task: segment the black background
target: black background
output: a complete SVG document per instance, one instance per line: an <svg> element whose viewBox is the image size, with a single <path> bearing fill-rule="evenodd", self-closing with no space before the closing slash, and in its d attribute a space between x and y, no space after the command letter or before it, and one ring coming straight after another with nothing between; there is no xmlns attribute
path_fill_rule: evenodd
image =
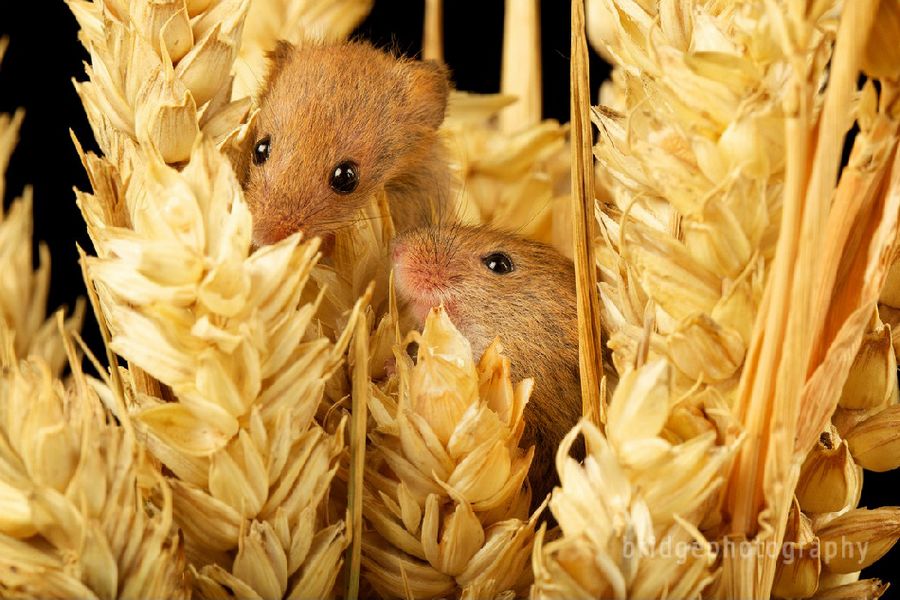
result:
<svg viewBox="0 0 900 600"><path fill-rule="evenodd" d="M90 252L92 247L74 200L73 188L87 190L87 180L70 139L70 128L88 149L95 148L83 110L70 80L84 80L83 61L88 58L76 37L77 25L62 0L4 1L0 7L0 36L10 36L10 45L0 70L0 112L11 112L20 106L26 109L25 122L7 174L6 207L28 184L34 187L35 239L48 243L53 261L49 307L71 306L84 292L75 246L76 242ZM458 89L486 93L499 91L503 20L503 0L449 0L444 7L445 58ZM568 122L569 55L570 51L569 3L564 0L545 0L541 2L544 117ZM421 0L377 0L372 12L357 30L356 35L413 56L421 51L424 4ZM866 472L861 506L873 507L898 503L900 473L881 474ZM889 581L900 562L900 552L897 547L865 574ZM608 74L608 65L591 53L591 83L593 90ZM83 334L95 351L100 351L99 335L94 320L89 314Z"/></svg>

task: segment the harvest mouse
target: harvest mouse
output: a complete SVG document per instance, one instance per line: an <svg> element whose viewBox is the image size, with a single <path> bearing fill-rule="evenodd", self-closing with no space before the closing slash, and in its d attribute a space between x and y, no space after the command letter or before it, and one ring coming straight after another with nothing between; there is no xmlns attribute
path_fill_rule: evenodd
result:
<svg viewBox="0 0 900 600"><path fill-rule="evenodd" d="M397 293L420 326L432 307L442 302L453 323L470 342L476 361L498 335L510 362L513 378L534 377L535 386L525 412L526 424L524 444L536 444L535 457L528 476L533 490L532 506L539 504L557 481L553 463L559 442L581 417L575 277L572 263L552 248L541 243L485 227L446 225L419 228L398 236L393 242L391 253Z"/></svg>
<svg viewBox="0 0 900 600"><path fill-rule="evenodd" d="M432 219L433 203L447 196L451 176L436 132L443 121L449 93L448 71L438 62L395 57L365 42L293 45L282 40L270 55L270 69L258 99L259 111L249 138L251 144L237 165L254 221L253 242L258 246L276 242L301 229L307 237L321 235L326 251L335 231L349 225L378 189L384 186L389 196L395 226L399 232Z"/></svg>

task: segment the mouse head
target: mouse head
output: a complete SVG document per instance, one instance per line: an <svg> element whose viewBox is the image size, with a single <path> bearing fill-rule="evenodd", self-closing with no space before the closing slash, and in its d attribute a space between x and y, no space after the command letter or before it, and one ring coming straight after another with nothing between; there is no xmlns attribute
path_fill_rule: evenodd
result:
<svg viewBox="0 0 900 600"><path fill-rule="evenodd" d="M327 239L336 230L347 225L383 184L413 169L435 141L437 129L443 121L449 90L447 70L438 63L398 58L362 42L296 46L281 41L270 56L270 71L259 100L259 112L250 138L252 142L241 165L246 196L254 219L254 244L271 244L301 229L307 236L320 235Z"/></svg>
<svg viewBox="0 0 900 600"><path fill-rule="evenodd" d="M555 338L572 327L575 319L574 272L571 262L549 246L511 234L484 227L447 225L416 229L397 237L392 245L391 255L397 293L421 326L431 307L442 303L456 326L470 340L475 356L479 355L498 334L505 345L516 337L531 336L538 343Z"/></svg>

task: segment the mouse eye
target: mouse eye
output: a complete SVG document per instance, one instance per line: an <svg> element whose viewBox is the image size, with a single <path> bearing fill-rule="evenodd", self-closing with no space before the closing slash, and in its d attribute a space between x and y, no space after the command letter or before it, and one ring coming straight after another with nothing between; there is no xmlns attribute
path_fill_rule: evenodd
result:
<svg viewBox="0 0 900 600"><path fill-rule="evenodd" d="M266 162L269 157L271 144L270 136L265 136L256 142L253 147L252 158L255 165L261 165Z"/></svg>
<svg viewBox="0 0 900 600"><path fill-rule="evenodd" d="M482 258L482 263L491 271L499 275L504 275L510 273L515 269L511 259L507 254L500 252L495 252Z"/></svg>
<svg viewBox="0 0 900 600"><path fill-rule="evenodd" d="M329 184L334 191L340 194L347 194L351 193L357 188L359 181L358 165L355 162L347 160L339 163L335 166L331 174Z"/></svg>

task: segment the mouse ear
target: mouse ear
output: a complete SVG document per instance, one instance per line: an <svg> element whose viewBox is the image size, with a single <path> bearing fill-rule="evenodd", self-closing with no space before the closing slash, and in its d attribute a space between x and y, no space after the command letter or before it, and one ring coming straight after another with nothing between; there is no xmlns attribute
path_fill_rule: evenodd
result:
<svg viewBox="0 0 900 600"><path fill-rule="evenodd" d="M284 39L277 41L275 48L267 53L267 57L270 62L269 75L270 77L281 70L291 54L295 49L294 45Z"/></svg>
<svg viewBox="0 0 900 600"><path fill-rule="evenodd" d="M439 127L444 119L450 89L449 76L449 71L445 65L432 59L425 61L409 61L404 64L410 75L408 94L410 115L415 122L425 124L435 129Z"/></svg>

